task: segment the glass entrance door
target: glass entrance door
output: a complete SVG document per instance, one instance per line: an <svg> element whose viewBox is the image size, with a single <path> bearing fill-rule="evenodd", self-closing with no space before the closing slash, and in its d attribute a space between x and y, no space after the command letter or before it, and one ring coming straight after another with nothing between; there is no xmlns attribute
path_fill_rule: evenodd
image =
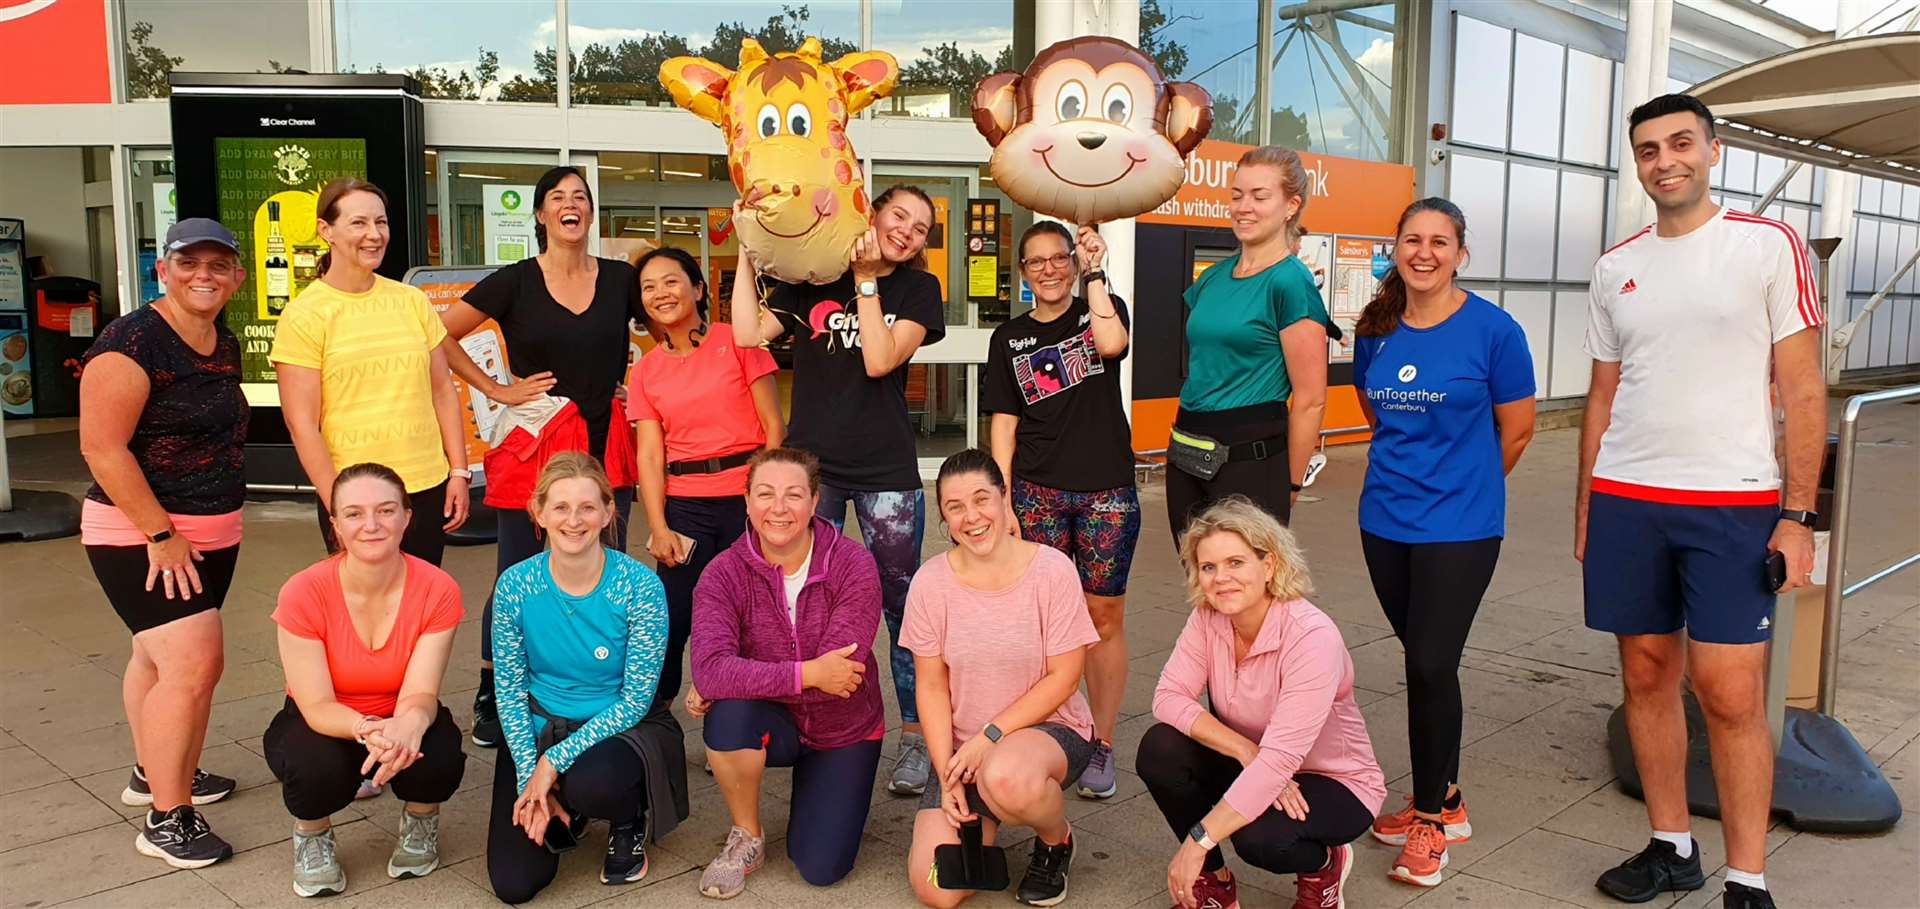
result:
<svg viewBox="0 0 1920 909"><path fill-rule="evenodd" d="M437 210L431 220L437 224L443 265L502 265L535 255L538 251L533 233L534 185L547 170L559 163L557 153L474 151L440 148L437 152Z"/></svg>

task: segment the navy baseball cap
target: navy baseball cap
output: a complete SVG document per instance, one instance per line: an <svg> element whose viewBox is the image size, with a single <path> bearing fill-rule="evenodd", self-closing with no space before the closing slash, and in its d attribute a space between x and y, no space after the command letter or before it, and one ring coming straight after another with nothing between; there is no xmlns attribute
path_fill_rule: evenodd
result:
<svg viewBox="0 0 1920 909"><path fill-rule="evenodd" d="M164 249L166 253L172 253L200 243L212 243L222 246L238 255L237 241L232 233L217 221L205 218L191 218L178 221L170 227L165 238Z"/></svg>

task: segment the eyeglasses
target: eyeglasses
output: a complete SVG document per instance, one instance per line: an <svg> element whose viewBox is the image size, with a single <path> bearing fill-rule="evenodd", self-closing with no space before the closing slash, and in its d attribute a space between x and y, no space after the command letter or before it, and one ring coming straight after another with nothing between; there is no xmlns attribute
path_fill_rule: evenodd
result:
<svg viewBox="0 0 1920 909"><path fill-rule="evenodd" d="M216 277L224 279L231 276L240 267L234 259L225 257L208 259L202 259L185 256L174 256L168 261L171 269L187 273L192 273L204 270Z"/></svg>
<svg viewBox="0 0 1920 909"><path fill-rule="evenodd" d="M1072 256L1063 253L1050 256L1034 256L1021 260L1022 267L1029 271L1039 272L1050 266L1056 270L1068 268L1072 261Z"/></svg>

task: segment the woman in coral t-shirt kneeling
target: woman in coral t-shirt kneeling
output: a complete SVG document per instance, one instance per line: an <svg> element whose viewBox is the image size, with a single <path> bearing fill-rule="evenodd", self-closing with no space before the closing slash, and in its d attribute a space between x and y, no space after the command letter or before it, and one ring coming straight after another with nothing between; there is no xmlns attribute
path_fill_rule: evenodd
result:
<svg viewBox="0 0 1920 909"><path fill-rule="evenodd" d="M460 591L450 574L399 549L410 519L437 520L437 515L414 515L401 477L384 465L363 463L341 469L332 484L330 519L343 551L295 575L281 589L273 619L279 626L279 649L287 680L287 702L265 732L262 749L295 822L293 888L302 897L344 892L348 882L336 855L330 816L351 803L365 778L390 788L406 805L386 873L395 878L424 876L437 868L438 811L461 783L465 762L459 729L438 696L456 628L463 616Z"/></svg>

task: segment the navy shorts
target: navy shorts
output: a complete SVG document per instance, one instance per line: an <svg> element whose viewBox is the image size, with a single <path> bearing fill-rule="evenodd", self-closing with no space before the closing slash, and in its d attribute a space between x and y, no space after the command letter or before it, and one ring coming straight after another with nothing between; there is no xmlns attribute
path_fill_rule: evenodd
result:
<svg viewBox="0 0 1920 909"><path fill-rule="evenodd" d="M1720 644L1754 644L1769 640L1776 596L1766 582L1767 545L1780 517L1778 505L1681 505L1645 501L1595 492L1590 497L1584 565L1585 621L1588 628L1620 635L1670 634L1684 627L1692 640Z"/></svg>

